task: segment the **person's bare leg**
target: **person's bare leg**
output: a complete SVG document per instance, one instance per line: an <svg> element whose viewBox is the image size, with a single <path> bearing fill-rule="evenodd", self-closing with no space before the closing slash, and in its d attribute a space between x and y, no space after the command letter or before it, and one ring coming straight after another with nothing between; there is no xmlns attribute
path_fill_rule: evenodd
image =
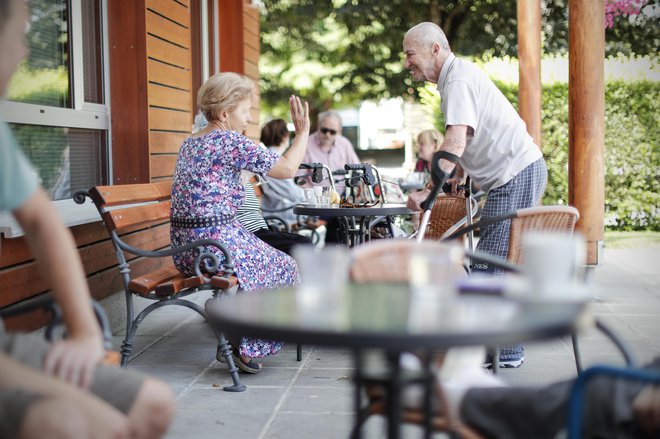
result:
<svg viewBox="0 0 660 439"><path fill-rule="evenodd" d="M40 439L46 436L53 439L65 439L81 437L103 439L123 439L129 437L128 419L112 408L100 402L84 401L91 404L86 404L70 398L51 398L45 397L34 402L27 411L21 423L18 439Z"/></svg>
<svg viewBox="0 0 660 439"><path fill-rule="evenodd" d="M175 408L174 396L167 385L155 379L147 379L142 386L128 415L133 435L138 438L160 438L166 433L168 429L174 414Z"/></svg>

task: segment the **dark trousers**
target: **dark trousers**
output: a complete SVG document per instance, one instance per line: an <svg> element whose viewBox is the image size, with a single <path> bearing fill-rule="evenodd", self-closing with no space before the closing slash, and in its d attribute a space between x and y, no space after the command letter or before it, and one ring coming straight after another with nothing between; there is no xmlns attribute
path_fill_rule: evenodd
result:
<svg viewBox="0 0 660 439"><path fill-rule="evenodd" d="M572 380L551 384L545 387L514 387L474 388L467 391L461 405L460 414L465 423L483 435L490 438L554 438L560 430L566 427L568 412L568 401L573 384ZM621 438L647 438L634 423L632 405L635 398L644 386L643 382L603 376L594 378L586 387L583 421L583 437L598 438L614 437ZM660 356L645 368L656 370L660 369Z"/></svg>
<svg viewBox="0 0 660 439"><path fill-rule="evenodd" d="M293 233L274 231L267 229L261 229L253 233L257 236L257 237L269 245L291 256L292 248L297 245L312 244L312 241L307 237L299 234Z"/></svg>

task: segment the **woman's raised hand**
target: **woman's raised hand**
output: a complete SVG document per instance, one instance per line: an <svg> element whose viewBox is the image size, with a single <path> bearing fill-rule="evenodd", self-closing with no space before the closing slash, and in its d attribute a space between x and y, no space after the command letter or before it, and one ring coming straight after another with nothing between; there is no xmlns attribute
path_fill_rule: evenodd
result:
<svg viewBox="0 0 660 439"><path fill-rule="evenodd" d="M292 120L295 129L295 133L297 134L309 133L310 128L309 111L308 102L302 102L299 97L292 95L290 98L290 108Z"/></svg>

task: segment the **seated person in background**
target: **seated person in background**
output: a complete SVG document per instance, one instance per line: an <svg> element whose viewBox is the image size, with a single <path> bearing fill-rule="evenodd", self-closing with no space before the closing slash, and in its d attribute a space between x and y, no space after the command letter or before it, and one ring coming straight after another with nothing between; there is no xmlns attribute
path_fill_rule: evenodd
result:
<svg viewBox="0 0 660 439"><path fill-rule="evenodd" d="M443 386L450 415L486 437L501 438L555 438L567 425L569 410L569 399L574 380L563 381L544 386L509 387L477 365L455 368L453 373L441 373ZM655 438L660 437L660 387L635 380L630 380L608 376L598 376L585 384L582 437L608 438L613 437ZM660 356L645 368L660 372Z"/></svg>
<svg viewBox="0 0 660 439"><path fill-rule="evenodd" d="M260 186L263 193L261 200L261 206L264 211L277 211L272 213L283 219L289 226L296 225L298 221L297 216L293 213L292 206L305 201L305 195L303 189L299 186L295 184L293 179L277 179L267 178L264 183ZM286 122L282 119L274 119L264 125L261 131L260 141L271 150L281 155L285 152L289 145L289 141L290 137ZM291 209L281 210L290 207Z"/></svg>
<svg viewBox="0 0 660 439"><path fill-rule="evenodd" d="M52 344L46 343L41 335L6 333L0 320L0 438L80 437L115 438L156 438L165 434L174 412L174 397L164 383L130 370L101 365L104 355L101 332L93 311L87 281L74 241L39 182L38 175L20 149L7 124L0 120L0 212L11 212L25 233L26 241L35 256L44 280L61 308L68 338ZM11 76L26 53L24 35L29 18L25 0L0 0L0 96L4 96Z"/></svg>
<svg viewBox="0 0 660 439"><path fill-rule="evenodd" d="M249 79L236 73L225 72L211 76L198 91L198 104L209 125L184 141L177 159L172 189L171 224L171 238L173 246L180 246L199 239L210 239L222 241L234 259L235 271L240 287L245 291L262 291L297 283L299 276L296 263L291 257L266 244L251 233L236 219L236 211L245 201L245 190L240 176L243 170L274 178L293 178L301 162L309 133L308 106L292 95L289 101L296 137L291 147L281 156L260 146L241 134L251 121L250 110L255 88ZM276 354L282 347L282 342L244 337L233 345L235 362L242 371L258 374L262 367L252 359ZM195 250L174 256L174 263L180 271L188 275L194 273ZM222 264L223 256L220 252L218 256Z"/></svg>
<svg viewBox="0 0 660 439"><path fill-rule="evenodd" d="M342 128L342 121L340 115L333 111L320 112L317 121L317 131L309 136L308 146L303 159L303 163L321 163L327 166L331 171L344 170L344 164L354 164L361 163L350 140L345 137L341 134ZM338 219L329 217L323 219L327 221L326 226L327 230L325 242L339 242L338 231ZM336 183L335 188L340 196L344 195L345 185L343 181Z"/></svg>
<svg viewBox="0 0 660 439"><path fill-rule="evenodd" d="M430 164L433 154L438 150L444 139L443 135L437 129L428 129L419 133L416 139L418 151L417 155L418 159L415 165L414 172L422 172L426 174L426 181L430 176Z"/></svg>
<svg viewBox="0 0 660 439"><path fill-rule="evenodd" d="M303 158L303 163L321 163L327 166L331 171L344 170L344 164L354 164L361 163L350 140L342 135L342 121L340 115L333 111L320 112L317 121L317 131L310 136L305 154ZM346 185L340 181L335 186L338 193L342 195Z"/></svg>
<svg viewBox="0 0 660 439"><path fill-rule="evenodd" d="M259 205L259 201L255 193L252 183L246 180L244 184L245 192L245 202L237 209L236 216L237 220L242 224L244 228L253 233L260 239L269 245L291 256L291 251L294 246L300 244L307 244L311 245L312 241L307 237L296 233L290 233L270 230L261 212Z"/></svg>

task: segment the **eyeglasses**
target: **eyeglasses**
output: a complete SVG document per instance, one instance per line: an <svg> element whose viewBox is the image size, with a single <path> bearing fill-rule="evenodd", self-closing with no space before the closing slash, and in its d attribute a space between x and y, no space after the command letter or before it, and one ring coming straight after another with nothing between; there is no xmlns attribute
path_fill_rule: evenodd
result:
<svg viewBox="0 0 660 439"><path fill-rule="evenodd" d="M327 128L323 127L324 128L320 128L321 133L326 134L330 133L331 135L335 135L337 134L337 130Z"/></svg>

